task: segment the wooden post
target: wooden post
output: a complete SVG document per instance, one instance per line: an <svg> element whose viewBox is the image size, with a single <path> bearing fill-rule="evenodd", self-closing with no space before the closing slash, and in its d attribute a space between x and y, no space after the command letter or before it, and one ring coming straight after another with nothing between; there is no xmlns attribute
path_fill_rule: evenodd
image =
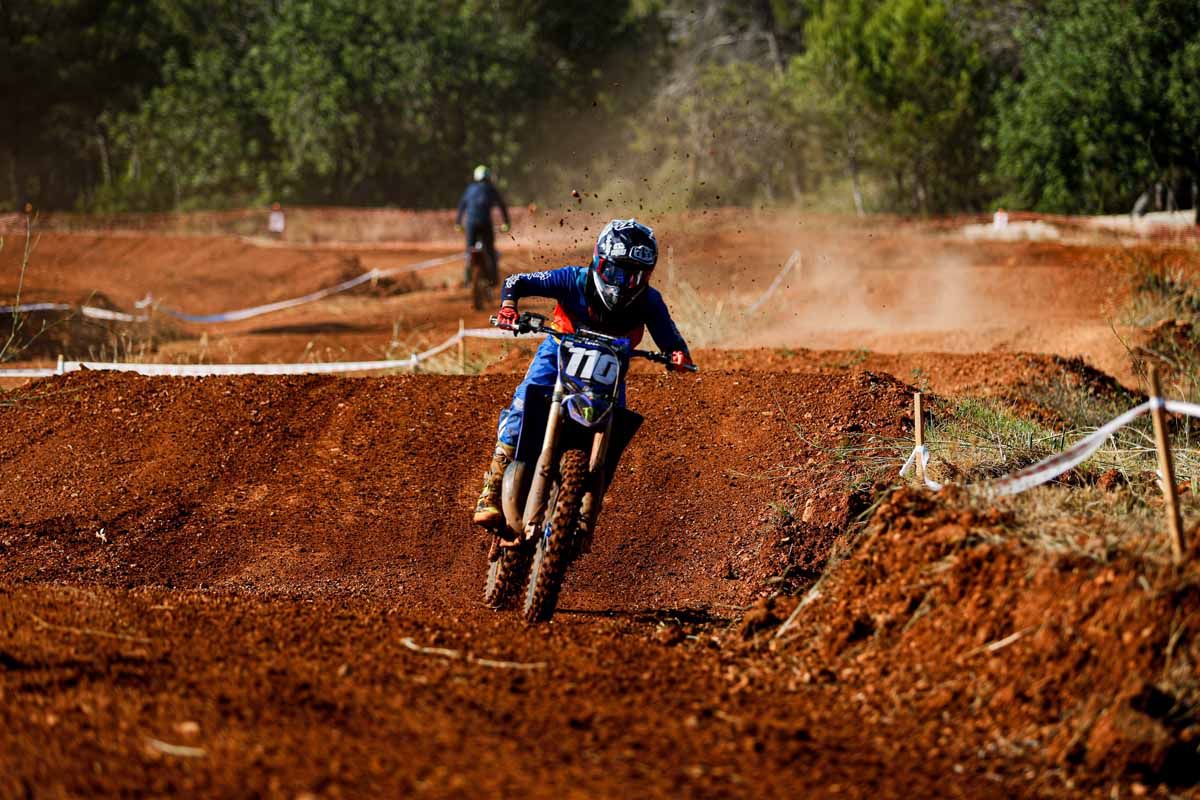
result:
<svg viewBox="0 0 1200 800"><path fill-rule="evenodd" d="M466 373L466 341L464 333L465 329L464 320L460 317L458 331L458 344L457 342L460 372Z"/></svg>
<svg viewBox="0 0 1200 800"><path fill-rule="evenodd" d="M64 375L64 357L62 354L58 354L57 360L56 371L57 375Z"/></svg>
<svg viewBox="0 0 1200 800"><path fill-rule="evenodd" d="M1165 510L1173 557L1176 563L1182 563L1184 555L1184 546L1181 515L1179 508L1172 453L1170 447L1164 409L1162 405L1162 396L1160 378L1156 367L1151 367L1149 373L1151 396L1151 411L1157 452L1161 486L1164 496Z"/></svg>
<svg viewBox="0 0 1200 800"><path fill-rule="evenodd" d="M923 458L920 451L924 445L924 424L921 392L914 392L914 431L915 445L918 451L914 464L918 480L924 485L925 481L925 472Z"/></svg>

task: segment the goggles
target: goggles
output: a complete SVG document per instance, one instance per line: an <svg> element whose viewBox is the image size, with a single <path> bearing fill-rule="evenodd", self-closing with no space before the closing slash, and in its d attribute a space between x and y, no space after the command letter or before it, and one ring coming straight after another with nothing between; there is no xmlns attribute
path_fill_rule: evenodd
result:
<svg viewBox="0 0 1200 800"><path fill-rule="evenodd" d="M647 281L649 270L643 269L635 269L612 262L607 259L600 259L597 270L605 284L624 289L637 289Z"/></svg>

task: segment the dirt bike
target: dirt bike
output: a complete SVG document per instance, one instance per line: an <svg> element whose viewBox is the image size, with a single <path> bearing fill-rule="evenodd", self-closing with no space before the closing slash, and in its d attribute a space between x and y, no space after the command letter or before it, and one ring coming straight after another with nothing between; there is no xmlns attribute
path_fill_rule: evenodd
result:
<svg viewBox="0 0 1200 800"><path fill-rule="evenodd" d="M482 241L477 240L469 251L468 256L470 264L469 273L469 281L472 299L472 307L476 310L481 310L492 304L492 288L496 282L495 267Z"/></svg>
<svg viewBox="0 0 1200 800"><path fill-rule="evenodd" d="M512 329L518 333L548 333L558 340L558 373L554 387L529 386L514 458L502 478L502 528L493 535L484 600L496 610L514 605L521 588L526 587L522 613L528 622L548 621L553 616L567 568L578 556L589 551L604 495L623 451L641 426L644 418L618 404L619 392L632 358L642 358L671 366L669 355L634 349L629 340L583 329L571 334L548 327L546 317L525 311Z"/></svg>

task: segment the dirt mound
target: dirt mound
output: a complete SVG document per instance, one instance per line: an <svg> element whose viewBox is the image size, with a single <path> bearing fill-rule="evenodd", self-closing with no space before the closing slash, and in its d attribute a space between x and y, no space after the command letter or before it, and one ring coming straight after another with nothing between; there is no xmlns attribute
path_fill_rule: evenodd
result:
<svg viewBox="0 0 1200 800"><path fill-rule="evenodd" d="M11 337L7 360L29 361L34 360L53 361L61 356L67 359L101 361L128 360L143 360L157 351L165 343L178 342L186 338L170 320L159 316L143 321L127 321L83 313L83 307L128 314L130 310L121 307L103 294L91 294L68 304L68 308L37 309L29 311L0 313L0 346Z"/></svg>
<svg viewBox="0 0 1200 800"><path fill-rule="evenodd" d="M833 374L870 372L892 374L920 389L946 395L996 398L1045 418L1056 413L1051 407L1061 394L1083 395L1110 403L1128 403L1135 395L1113 377L1095 368L1083 359L1031 353L878 353L866 350L813 350L805 348L712 349L698 350L697 359L708 369ZM498 372L525 367L518 352L492 367Z"/></svg>
<svg viewBox="0 0 1200 800"><path fill-rule="evenodd" d="M900 731L880 730L870 742L837 698L813 699L758 655L723 649L720 635L731 613L798 560L774 516L771 501L807 495L815 507L787 529L812 566L847 522L854 464L836 449L847 429L901 436L909 397L903 384L881 376L764 375L634 376L629 400L648 420L622 463L592 552L572 571L556 622L532 629L479 606L485 546L467 520L499 406L514 385L507 377L160 379L87 372L42 382L0 403L0 497L0 725L0 793L244 795L457 795L489 791L535 796L612 795L635 781L646 796L786 794L838 785L849 796L935 791L949 764L921 761ZM1000 788L977 774L960 782L972 796L1002 796Z"/></svg>
<svg viewBox="0 0 1200 800"><path fill-rule="evenodd" d="M483 542L467 515L483 471L498 412L513 389L512 377L464 378L427 376L342 380L321 377L167 380L95 372L48 381L0 413L7 435L0 444L0 494L11 499L0 512L0 576L10 580L77 580L116 586L218 587L303 592L399 591L412 601L457 604L472 597L482 570ZM571 578L564 605L598 608L749 601L767 576L787 570L791 552L801 550L807 567L819 567L829 540L846 522L852 464L833 450L847 428L888 436L900 434L908 401L903 385L879 376L755 375L706 374L699 378L633 377L629 402L648 418L615 480L594 552ZM824 545L798 548L772 525L769 504L802 495L819 499L803 526Z"/></svg>
<svg viewBox="0 0 1200 800"><path fill-rule="evenodd" d="M913 718L929 720L921 739L931 757L946 752L979 752L985 760L1015 749L1043 769L1079 770L1088 780L1119 779L1192 785L1200 780L1200 719L1195 712L1200 695L1194 674L1200 659L1200 572L1194 557L1183 570L1140 559L1116 557L1106 563L1069 552L1055 552L1006 533L1007 518L998 511L977 512L955 497L903 490L881 506L859 547L831 570L794 628L785 633L786 651L802 663L809 681L838 684L861 699L862 720L868 727L900 707Z"/></svg>

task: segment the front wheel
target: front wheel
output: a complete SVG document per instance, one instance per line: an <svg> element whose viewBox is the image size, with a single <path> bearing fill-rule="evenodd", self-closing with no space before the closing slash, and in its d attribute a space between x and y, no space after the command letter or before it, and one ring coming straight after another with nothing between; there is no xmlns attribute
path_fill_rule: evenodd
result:
<svg viewBox="0 0 1200 800"><path fill-rule="evenodd" d="M569 449L561 455L559 470L559 485L548 532L544 531L538 538L531 568L523 611L524 618L529 622L548 621L554 613L565 574L574 553L574 541L579 520L579 511L589 472L587 454L582 449Z"/></svg>

